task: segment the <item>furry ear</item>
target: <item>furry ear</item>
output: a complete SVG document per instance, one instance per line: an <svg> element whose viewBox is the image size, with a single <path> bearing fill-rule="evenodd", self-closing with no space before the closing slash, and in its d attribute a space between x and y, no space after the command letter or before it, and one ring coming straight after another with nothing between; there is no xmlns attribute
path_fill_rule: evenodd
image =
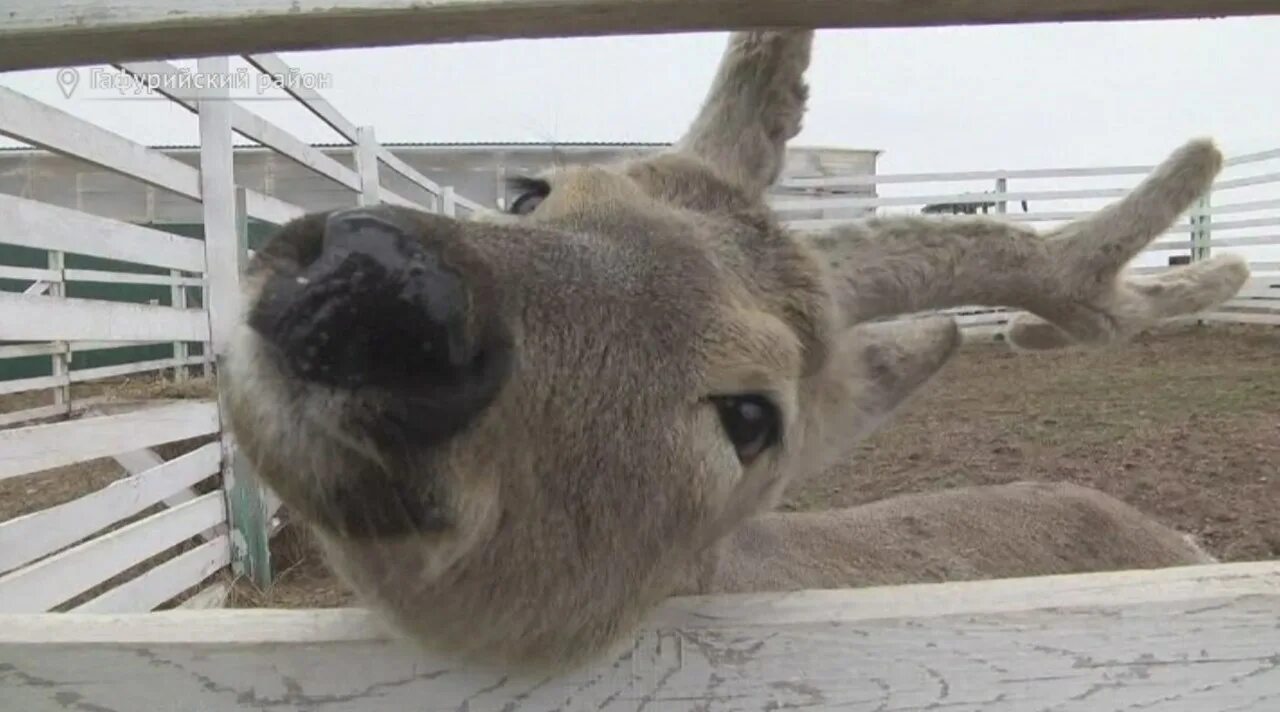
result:
<svg viewBox="0 0 1280 712"><path fill-rule="evenodd" d="M788 464L787 471L790 477L820 472L837 462L844 461L857 444L876 431L947 363L956 352L961 342L960 332L954 320L945 316L861 325L845 331L839 338L824 369L803 384L807 392L802 439L794 450L804 461Z"/></svg>
<svg viewBox="0 0 1280 712"><path fill-rule="evenodd" d="M784 31L780 32L742 32L732 34L711 88L698 115L686 134L675 146L676 151L691 154L703 160L725 179L757 197L776 180L783 167L786 142L800 132L808 91L803 76L809 64L813 33L809 31Z"/></svg>
<svg viewBox="0 0 1280 712"><path fill-rule="evenodd" d="M1233 256L1219 257L1152 277L1124 275L1123 268L1210 187L1222 164L1222 156L1209 140L1186 143L1122 200L1043 236L1024 226L991 218L926 218L915 216L877 218L840 227L810 241L828 267L832 288L849 325L888 315L965 305L1007 306L1024 309L1037 316L1014 323L1010 338L1017 345L1044 349L1073 342L1099 344L1127 337L1166 318L1195 313L1232 297L1249 277L1245 261Z"/></svg>

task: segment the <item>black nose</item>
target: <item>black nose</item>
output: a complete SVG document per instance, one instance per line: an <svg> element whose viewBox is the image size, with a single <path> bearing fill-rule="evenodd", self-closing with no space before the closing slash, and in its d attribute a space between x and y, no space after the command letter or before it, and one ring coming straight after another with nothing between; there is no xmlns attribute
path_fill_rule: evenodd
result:
<svg viewBox="0 0 1280 712"><path fill-rule="evenodd" d="M335 212L325 221L319 255L295 277L280 277L265 290L254 325L280 347L290 368L303 379L340 388L381 387L394 389L455 383L480 357L468 336L468 291L462 275L442 263L439 253L425 247L412 226L393 213L380 213L370 208Z"/></svg>

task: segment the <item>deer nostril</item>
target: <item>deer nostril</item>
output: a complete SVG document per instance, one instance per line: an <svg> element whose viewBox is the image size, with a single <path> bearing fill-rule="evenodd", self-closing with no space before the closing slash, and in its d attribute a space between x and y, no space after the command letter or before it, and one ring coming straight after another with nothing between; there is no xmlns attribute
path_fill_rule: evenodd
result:
<svg viewBox="0 0 1280 712"><path fill-rule="evenodd" d="M372 386L396 389L414 385L448 384L474 357L467 336L468 293L460 275L441 262L439 254L428 250L410 229L391 217L366 209L337 212L326 221L317 258L286 284L276 283L264 303L273 317L259 319L261 329L283 350L289 368L304 379L340 388Z"/></svg>

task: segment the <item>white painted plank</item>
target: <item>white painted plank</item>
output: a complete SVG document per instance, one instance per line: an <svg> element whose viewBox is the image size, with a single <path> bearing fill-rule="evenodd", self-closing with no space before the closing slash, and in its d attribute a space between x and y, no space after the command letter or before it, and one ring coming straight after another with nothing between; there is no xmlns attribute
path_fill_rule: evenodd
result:
<svg viewBox="0 0 1280 712"><path fill-rule="evenodd" d="M1217 191L1275 183L1280 183L1280 172L1275 172L1259 175L1221 181L1214 184L1213 190Z"/></svg>
<svg viewBox="0 0 1280 712"><path fill-rule="evenodd" d="M204 287L204 279L196 277L176 277L165 274L146 274L130 272L122 272L80 269L66 269L64 273L66 282L118 283L169 286Z"/></svg>
<svg viewBox="0 0 1280 712"><path fill-rule="evenodd" d="M59 376L46 376L0 381L0 395L47 389L57 387L69 383L69 378L64 375Z"/></svg>
<svg viewBox="0 0 1280 712"><path fill-rule="evenodd" d="M45 269L20 267L16 267L5 265L0 265L0 279L8 279L28 281L42 281L47 282L56 281L60 281L61 275L58 271Z"/></svg>
<svg viewBox="0 0 1280 712"><path fill-rule="evenodd" d="M1280 158L1280 149L1269 150L1227 158L1223 165L1230 167L1267 160Z"/></svg>
<svg viewBox="0 0 1280 712"><path fill-rule="evenodd" d="M348 141L354 144L359 142L357 126L343 115L315 89L302 83L287 81L288 77L297 75L298 71L278 56L267 53L247 55L246 60L260 71L270 76L276 77L281 89L303 104L308 110L327 124Z"/></svg>
<svg viewBox="0 0 1280 712"><path fill-rule="evenodd" d="M164 460L152 450L143 448L139 450L121 453L112 456L114 460L132 476L144 476L148 471L166 464ZM168 506L173 507L196 498L200 495L190 485L173 491L160 499ZM225 528L220 525L200 533L205 540L211 540L222 534ZM219 464L214 466L213 473L220 472L221 452L221 447L217 448ZM217 443L209 443L200 449L211 448Z"/></svg>
<svg viewBox="0 0 1280 712"><path fill-rule="evenodd" d="M731 1L645 0L642 11L634 0L269 0L191 0L178 6L162 0L136 0L126 3L85 0L48 3L44 0L11 0L0 33L0 71L127 60L255 52L523 38L712 31L736 28L813 27L869 27L1202 17L1280 12L1275 0L1142 0L1117 4L1114 0L972 0L962 3L886 2L882 0L735 0Z"/></svg>
<svg viewBox="0 0 1280 712"><path fill-rule="evenodd" d="M198 200L198 174L190 166L60 110L0 85L0 134L49 150L73 156L113 171L120 172L152 185Z"/></svg>
<svg viewBox="0 0 1280 712"><path fill-rule="evenodd" d="M306 211L299 206L249 189L246 193L246 210L249 216L276 225L283 225L296 218L303 216Z"/></svg>
<svg viewBox="0 0 1280 712"><path fill-rule="evenodd" d="M205 341L209 339L208 323L202 311L159 306L85 299L58 298L0 293L0 332L15 340L51 341L92 340L153 341Z"/></svg>
<svg viewBox="0 0 1280 712"><path fill-rule="evenodd" d="M5 226L2 242L34 248L69 252L195 272L204 272L203 246L200 240L92 215L78 211L6 194L0 194L0 224Z"/></svg>
<svg viewBox="0 0 1280 712"><path fill-rule="evenodd" d="M69 382L76 383L90 381L152 371L165 370L177 367L197 365L203 363L203 357L198 356L179 361L171 357L156 360L129 362L117 365L74 370L69 373Z"/></svg>
<svg viewBox="0 0 1280 712"><path fill-rule="evenodd" d="M193 401L141 409L125 413L0 431L0 480L29 473L217 432L219 427L216 404Z"/></svg>
<svg viewBox="0 0 1280 712"><path fill-rule="evenodd" d="M394 710L699 710L786 709L915 710L937 708L989 712L1090 712L1115 709L1271 711L1279 688L1280 564L1269 563L837 591L673 599L652 615L635 638L593 666L548 678L466 665L388 639L369 612L353 610L279 611L169 611L147 615L95 616L73 614L0 617L0 665L9 665L8 691L29 710L75 693L77 703L115 710L145 709L177 701L193 712L258 709L387 712Z"/></svg>
<svg viewBox="0 0 1280 712"><path fill-rule="evenodd" d="M278 152L302 166L330 179L339 185L357 192L360 188L359 178L356 173L316 148L300 140L284 129L254 113L237 103L233 103L230 110L233 129L238 133ZM146 78L159 93L192 112L197 111L198 90L192 85L184 86L178 82L162 83L165 78L181 76L182 69L165 61L122 62L118 67L133 76Z"/></svg>
<svg viewBox="0 0 1280 712"><path fill-rule="evenodd" d="M1266 236L1232 237L1233 238L1211 238L1208 244L1212 247L1227 248L1231 247L1280 245L1280 235L1268 235Z"/></svg>
<svg viewBox="0 0 1280 712"><path fill-rule="evenodd" d="M357 140L354 148L355 160L360 179L360 189L359 204L363 206L377 205L381 200L380 195L379 168L377 154L378 145L373 127L369 126L356 127Z"/></svg>
<svg viewBox="0 0 1280 712"><path fill-rule="evenodd" d="M1208 313L1203 316L1208 320L1213 321L1232 323L1268 325L1280 325L1280 312L1266 313L1256 313L1221 311Z"/></svg>
<svg viewBox="0 0 1280 712"><path fill-rule="evenodd" d="M0 523L0 572L8 571L79 541L104 528L133 515L218 473L222 453L217 443L210 443L168 462L163 462L143 472L119 479L101 489L68 502Z"/></svg>
<svg viewBox="0 0 1280 712"><path fill-rule="evenodd" d="M20 344L0 346L0 359L19 358L52 354L59 350L59 345L52 343L31 343L29 344Z"/></svg>
<svg viewBox="0 0 1280 712"><path fill-rule="evenodd" d="M1265 200L1247 201L1235 203L1211 206L1208 211L1210 215L1240 212L1249 212L1267 210L1280 209L1280 199L1267 199Z"/></svg>
<svg viewBox="0 0 1280 712"><path fill-rule="evenodd" d="M406 163L383 146L378 145L378 157L383 163L403 177L437 198L440 196L441 186Z"/></svg>
<svg viewBox="0 0 1280 712"><path fill-rule="evenodd" d="M107 400L107 396L92 396L92 397L77 399L71 402L71 413L68 413L67 404L57 404L0 414L0 428L7 428L37 420L59 416L77 415L91 407Z"/></svg>
<svg viewBox="0 0 1280 712"><path fill-rule="evenodd" d="M78 158L194 200L200 200L199 171L156 150L135 143L121 136L0 85L0 134L49 150ZM302 212L301 208L250 190L250 215L279 225ZM189 271L203 271L199 269L161 264ZM4 54L4 43L0 40L0 59ZM0 38L5 33L0 25Z"/></svg>
<svg viewBox="0 0 1280 712"><path fill-rule="evenodd" d="M222 608L230 594L231 586L224 581L217 581L209 586L180 603L176 608L201 610Z"/></svg>
<svg viewBox="0 0 1280 712"><path fill-rule="evenodd" d="M156 514L0 577L0 610L9 613L31 613L49 610L120 573L226 519L225 500L222 491L214 491L180 506Z"/></svg>
<svg viewBox="0 0 1280 712"><path fill-rule="evenodd" d="M228 537L224 535L158 565L135 578L108 591L71 610L78 613L122 613L150 611L203 581L230 563L230 546Z"/></svg>
<svg viewBox="0 0 1280 712"><path fill-rule="evenodd" d="M1150 165L1137 166L1127 166L1009 170L989 170L977 171L857 175L814 178L790 178L783 181L780 185L797 188L837 188L889 184L971 181L993 181L1003 179L1045 179L1145 175L1155 168Z"/></svg>
<svg viewBox="0 0 1280 712"><path fill-rule="evenodd" d="M774 198L769 201L772 209L778 212L824 209L842 209L921 205L933 203L1010 202L1025 200L1045 201L1099 198L1118 198L1128 194L1129 190L1120 188L1108 189L1091 189L987 193L966 192L946 194L869 198L864 197L850 198Z"/></svg>
<svg viewBox="0 0 1280 712"><path fill-rule="evenodd" d="M20 424L66 414L66 406L61 404L54 404L0 414L0 429Z"/></svg>

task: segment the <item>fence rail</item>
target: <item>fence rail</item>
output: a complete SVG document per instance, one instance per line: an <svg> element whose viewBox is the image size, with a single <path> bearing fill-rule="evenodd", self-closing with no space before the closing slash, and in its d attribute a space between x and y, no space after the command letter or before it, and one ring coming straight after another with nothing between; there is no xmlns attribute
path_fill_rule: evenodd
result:
<svg viewBox="0 0 1280 712"><path fill-rule="evenodd" d="M1110 0L1037 0L1029 3L1006 0L972 0L962 3L919 3L876 0L647 0L639 10L634 0L577 0L573 2L531 2L527 0L455 0L426 3L415 0L246 0L231 2L195 1L176 14L162 2L134 3L111 6L90 0L49 4L43 0L11 0L0 34L0 71L54 66L235 53L524 38L684 32L776 27L872 27L1209 17L1280 13L1280 1L1260 0L1141 0L1119 4Z"/></svg>
<svg viewBox="0 0 1280 712"><path fill-rule="evenodd" d="M78 703L108 709L150 709L158 699L180 701L180 709L214 712L270 707L291 710L330 709L347 711L422 709L426 699L432 709L619 710L851 709L862 710L947 708L996 712L1049 709L1272 710L1279 673L1271 631L1280 607L1280 563L1265 562L1139 571L846 590L671 599L618 652L583 670L559 676L534 676L466 666L389 639L363 610L166 612L147 616L0 616L0 662L21 673L5 691L16 709L39 709L58 692L74 692ZM84 673L110 669L111 676Z"/></svg>
<svg viewBox="0 0 1280 712"><path fill-rule="evenodd" d="M1126 193L1155 166L1125 166L1014 170L963 171L791 179L784 184L790 191L830 191L871 185L893 194L868 197L846 198L827 194L773 199L771 203L787 225L800 231L823 231L864 215L919 213L925 210L992 214L1002 219L1031 224L1042 230L1085 216ZM1280 325L1280 283L1276 261L1280 253L1280 148L1228 158L1223 173L1208 195L1180 221L1150 245L1135 263L1135 272L1154 272L1167 269L1173 256L1196 260L1225 251L1243 255L1256 275L1240 297L1196 318L1206 321ZM944 311L954 316L969 338L997 336L1016 313L1004 308L976 305ZM1109 185L1082 187L1045 187L1045 182L1079 184L1084 181ZM1028 189L1010 189L1015 181L1034 184ZM830 213L834 217L812 217Z"/></svg>

